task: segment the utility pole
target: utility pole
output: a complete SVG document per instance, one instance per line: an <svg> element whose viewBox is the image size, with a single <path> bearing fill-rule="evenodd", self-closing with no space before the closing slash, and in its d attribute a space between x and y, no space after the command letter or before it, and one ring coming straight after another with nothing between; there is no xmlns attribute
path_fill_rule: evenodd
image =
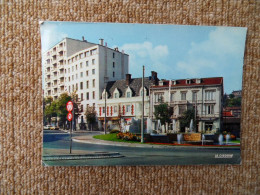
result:
<svg viewBox="0 0 260 195"><path fill-rule="evenodd" d="M144 143L144 76L145 68L143 65L143 70L142 85L142 115L141 130L141 143Z"/></svg>
<svg viewBox="0 0 260 195"><path fill-rule="evenodd" d="M107 127L106 122L106 115L107 111L106 110L107 110L106 106L107 108L106 103L106 91L105 89L105 112L104 125L105 123L104 130L104 134L106 134L106 125Z"/></svg>

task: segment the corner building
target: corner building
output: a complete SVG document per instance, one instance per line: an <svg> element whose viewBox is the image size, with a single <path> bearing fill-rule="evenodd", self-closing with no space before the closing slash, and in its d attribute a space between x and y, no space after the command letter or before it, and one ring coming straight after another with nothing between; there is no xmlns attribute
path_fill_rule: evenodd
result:
<svg viewBox="0 0 260 195"><path fill-rule="evenodd" d="M153 121L153 127L156 131L157 127L157 122L154 116L154 107L162 103L166 103L170 106L173 111L173 115L171 117L172 123L168 125L165 129L165 131L182 132L188 131L185 127L181 127L180 119L185 111L192 108L195 110L197 123L193 125L193 129L197 132L206 132L211 133L218 132L221 128L222 124L222 120L223 90L223 77L218 77L214 78L198 78L194 79L168 80L160 80L158 86L150 86L150 117Z"/></svg>
<svg viewBox="0 0 260 195"><path fill-rule="evenodd" d="M81 106L81 114L79 122L84 121L84 111L89 106L94 106L96 109L97 102L105 86L105 82L123 79L129 70L129 56L123 52L125 51L120 52L117 48L112 49L107 47L106 42L104 45L104 40L100 39L99 45L86 41L83 36L83 40L75 40L70 38L66 38L47 51L44 55L44 77L45 81L44 86L45 87L44 92L45 97L47 96L51 96L56 100L62 92L67 92L70 94L74 92L78 95L77 102L80 102Z"/></svg>

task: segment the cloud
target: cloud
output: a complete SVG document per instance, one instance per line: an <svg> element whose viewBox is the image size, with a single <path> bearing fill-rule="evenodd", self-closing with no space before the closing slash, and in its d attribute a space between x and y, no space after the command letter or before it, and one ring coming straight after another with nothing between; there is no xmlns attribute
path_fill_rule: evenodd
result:
<svg viewBox="0 0 260 195"><path fill-rule="evenodd" d="M133 76L137 77L141 76L141 65L145 65L147 70L150 71L158 69L158 67L166 67L165 60L169 54L168 46L166 45L157 45L155 46L150 42L147 41L142 43L137 43L125 44L119 48L124 49L125 53L129 54L129 63L130 73L134 74Z"/></svg>
<svg viewBox="0 0 260 195"><path fill-rule="evenodd" d="M176 63L176 70L181 73L182 73L187 77L208 77L223 76L226 83L226 88L230 90L232 87L235 91L235 88L241 88L243 57L246 31L245 28L231 28L217 27L216 29L211 31L205 41L199 42L192 42L189 49L184 58Z"/></svg>
<svg viewBox="0 0 260 195"><path fill-rule="evenodd" d="M61 32L58 30L58 26L55 24L47 23L43 23L41 27L41 38L42 48L42 52L45 52L57 43L63 39L63 38L68 37L68 34Z"/></svg>

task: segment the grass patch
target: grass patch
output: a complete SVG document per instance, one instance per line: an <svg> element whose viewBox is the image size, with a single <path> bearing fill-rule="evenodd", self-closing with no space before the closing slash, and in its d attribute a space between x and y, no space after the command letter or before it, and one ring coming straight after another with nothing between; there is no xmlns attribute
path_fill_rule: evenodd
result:
<svg viewBox="0 0 260 195"><path fill-rule="evenodd" d="M230 141L228 142L230 143L240 143L240 140L232 140Z"/></svg>
<svg viewBox="0 0 260 195"><path fill-rule="evenodd" d="M103 140L110 141L119 142L134 143L141 143L137 141L128 141L120 139L119 139L115 136L118 134L114 133L112 134L97 135L93 136L93 138Z"/></svg>

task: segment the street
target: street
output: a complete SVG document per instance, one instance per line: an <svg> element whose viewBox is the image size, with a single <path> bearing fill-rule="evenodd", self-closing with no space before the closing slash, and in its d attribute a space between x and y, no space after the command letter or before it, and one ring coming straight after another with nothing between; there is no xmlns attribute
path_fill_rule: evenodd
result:
<svg viewBox="0 0 260 195"><path fill-rule="evenodd" d="M124 156L120 158L92 159L64 160L43 161L45 165L54 166L79 166L94 165L98 166L123 165L133 166L138 165L189 165L212 164L240 164L240 148L221 148L187 147L173 146L169 148L147 148L137 147L115 146L92 144L72 142L72 151L93 152L117 152ZM43 147L43 152L48 149L64 150L69 152L70 142L70 134L60 131L50 131L44 130ZM89 132L87 133L73 133L73 137L76 136L80 136L88 134L95 135L100 133L98 132Z"/></svg>

